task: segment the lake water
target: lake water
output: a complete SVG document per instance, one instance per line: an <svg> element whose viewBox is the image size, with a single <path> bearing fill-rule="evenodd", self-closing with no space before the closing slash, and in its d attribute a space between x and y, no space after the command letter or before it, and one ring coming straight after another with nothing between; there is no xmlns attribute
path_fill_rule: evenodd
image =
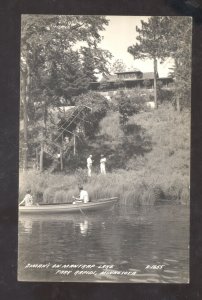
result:
<svg viewBox="0 0 202 300"><path fill-rule="evenodd" d="M42 216L19 216L19 224L18 279L28 281L70 281L125 282L172 283L187 283L189 279L189 207L175 204L162 204L154 206L135 207L117 206L110 211L104 211L84 215L82 214Z"/></svg>

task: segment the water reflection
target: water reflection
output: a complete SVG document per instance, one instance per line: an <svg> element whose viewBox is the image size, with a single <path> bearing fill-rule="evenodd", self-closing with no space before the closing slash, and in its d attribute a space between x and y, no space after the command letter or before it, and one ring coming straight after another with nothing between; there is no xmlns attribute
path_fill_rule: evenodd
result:
<svg viewBox="0 0 202 300"><path fill-rule="evenodd" d="M86 236L87 234L88 229L89 225L89 223L87 219L84 220L84 221L80 223L80 231L83 236Z"/></svg>
<svg viewBox="0 0 202 300"><path fill-rule="evenodd" d="M20 221L20 225L23 227L24 233L31 233L32 231L32 227L33 223L32 220L31 220L27 218L25 219L21 219Z"/></svg>
<svg viewBox="0 0 202 300"><path fill-rule="evenodd" d="M187 282L188 278L189 208L180 206L167 206L132 208L120 207L115 211L111 212L107 211L100 213L92 213L87 215L79 214L71 215L65 214L47 215L20 216L19 225L19 273L27 279L34 280L46 280L61 281L62 278L46 272L38 273L40 272L33 273L23 267L27 263L44 263L46 262L80 264L111 264L115 265L114 270L136 270L137 274L135 277L123 276L118 276L113 274L103 275L98 274L94 277L79 278L79 280L114 281L149 282ZM159 264L165 265L164 269L159 271L144 268L148 265L157 265ZM69 278L66 280L77 280L74 278Z"/></svg>

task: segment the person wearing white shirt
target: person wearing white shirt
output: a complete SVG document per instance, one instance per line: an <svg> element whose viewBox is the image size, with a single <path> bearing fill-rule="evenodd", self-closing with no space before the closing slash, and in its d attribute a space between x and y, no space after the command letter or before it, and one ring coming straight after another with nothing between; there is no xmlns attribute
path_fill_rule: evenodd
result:
<svg viewBox="0 0 202 300"><path fill-rule="evenodd" d="M92 155L89 155L88 159L87 157L87 162L88 176L91 177L92 171L92 163L93 163L92 159Z"/></svg>
<svg viewBox="0 0 202 300"><path fill-rule="evenodd" d="M73 202L73 204L76 204L80 202L87 203L89 202L89 197L88 192L83 189L83 187L81 187L79 188L80 192L79 198L73 197L76 201Z"/></svg>
<svg viewBox="0 0 202 300"><path fill-rule="evenodd" d="M101 155L100 164L100 168L101 174L106 174L106 169L105 165L106 163L106 159L102 153Z"/></svg>
<svg viewBox="0 0 202 300"><path fill-rule="evenodd" d="M25 206L32 206L33 204L33 197L31 195L31 190L27 190L26 194L24 198L19 204L20 205L22 205L24 202Z"/></svg>
<svg viewBox="0 0 202 300"><path fill-rule="evenodd" d="M81 187L80 190L80 201L81 199L84 203L88 203L89 201L89 196L87 191L83 190L83 187Z"/></svg>

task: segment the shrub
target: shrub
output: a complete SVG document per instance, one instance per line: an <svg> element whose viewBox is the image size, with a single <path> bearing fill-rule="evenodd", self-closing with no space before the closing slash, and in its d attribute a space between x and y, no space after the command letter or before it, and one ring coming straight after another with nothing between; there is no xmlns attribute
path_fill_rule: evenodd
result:
<svg viewBox="0 0 202 300"><path fill-rule="evenodd" d="M131 116L138 113L145 108L145 104L146 100L144 96L140 96L142 95L138 92L138 94L137 94L133 91L119 91L116 95L116 97L115 98L118 103L119 112L120 114L120 124L124 126L128 121L130 116Z"/></svg>

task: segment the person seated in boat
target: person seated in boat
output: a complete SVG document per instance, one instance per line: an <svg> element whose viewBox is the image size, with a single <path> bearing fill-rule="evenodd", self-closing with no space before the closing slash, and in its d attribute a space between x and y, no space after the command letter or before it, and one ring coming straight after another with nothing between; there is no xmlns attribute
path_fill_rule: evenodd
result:
<svg viewBox="0 0 202 300"><path fill-rule="evenodd" d="M83 187L81 187L79 188L80 192L79 198L73 197L76 201L73 202L73 204L80 203L80 202L83 203L88 203L89 201L89 197L88 192L83 189Z"/></svg>
<svg viewBox="0 0 202 300"><path fill-rule="evenodd" d="M24 198L19 204L19 206L23 204L23 202L25 206L32 206L33 204L33 198L31 194L31 190L27 190L26 193L25 197Z"/></svg>

